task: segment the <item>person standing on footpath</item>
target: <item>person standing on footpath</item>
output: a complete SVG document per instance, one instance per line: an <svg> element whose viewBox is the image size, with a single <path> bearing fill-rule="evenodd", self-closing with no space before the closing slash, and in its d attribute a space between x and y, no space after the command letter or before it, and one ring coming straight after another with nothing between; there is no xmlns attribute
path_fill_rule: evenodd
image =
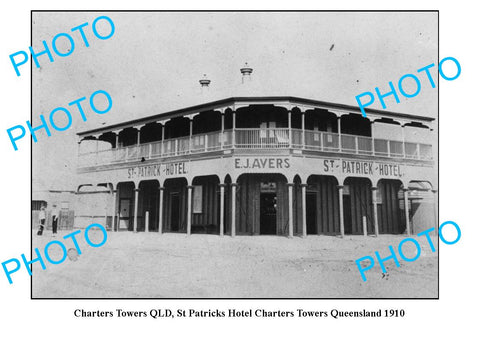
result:
<svg viewBox="0 0 480 340"><path fill-rule="evenodd" d="M56 205L54 203L52 211L52 236L56 237L55 236L57 233L58 218L59 212Z"/></svg>
<svg viewBox="0 0 480 340"><path fill-rule="evenodd" d="M42 235L45 224L46 216L45 207L46 206L42 205L40 210L39 213L39 231L38 229L37 235Z"/></svg>

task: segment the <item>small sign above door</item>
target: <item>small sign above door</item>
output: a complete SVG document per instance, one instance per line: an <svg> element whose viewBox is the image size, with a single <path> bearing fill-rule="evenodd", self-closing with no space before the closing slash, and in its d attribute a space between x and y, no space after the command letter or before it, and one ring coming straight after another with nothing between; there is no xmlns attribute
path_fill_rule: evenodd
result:
<svg viewBox="0 0 480 340"><path fill-rule="evenodd" d="M276 183L277 182L261 182L260 185L260 192L265 193L275 193L277 188Z"/></svg>

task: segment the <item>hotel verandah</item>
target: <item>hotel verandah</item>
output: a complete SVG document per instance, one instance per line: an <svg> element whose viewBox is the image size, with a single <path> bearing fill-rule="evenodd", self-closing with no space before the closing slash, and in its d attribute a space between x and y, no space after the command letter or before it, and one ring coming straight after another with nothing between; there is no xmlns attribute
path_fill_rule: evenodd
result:
<svg viewBox="0 0 480 340"><path fill-rule="evenodd" d="M367 118L362 116L358 107L295 97L268 97L244 96L219 100L79 133L78 180L78 197L91 197L92 191L84 191L88 187L101 187L109 192L104 213L91 219L105 224L113 231L138 231L250 235L269 234L289 236L315 234L336 235L361 234L411 234L436 226L435 191L433 186L436 170L432 149L434 119L421 116L377 110L367 110ZM247 66L242 68L243 82L248 82L252 69ZM203 78L200 82L203 90L208 89L210 81Z"/></svg>

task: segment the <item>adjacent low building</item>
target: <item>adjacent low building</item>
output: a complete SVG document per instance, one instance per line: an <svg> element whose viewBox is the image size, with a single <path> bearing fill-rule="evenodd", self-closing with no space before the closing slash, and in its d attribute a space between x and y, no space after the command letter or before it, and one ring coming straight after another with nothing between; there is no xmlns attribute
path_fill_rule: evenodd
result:
<svg viewBox="0 0 480 340"><path fill-rule="evenodd" d="M36 230L40 225L39 213L42 207L45 207L46 215L45 228L51 229L52 225L52 209L55 204L59 212L58 229L72 229L74 225L74 219L75 211L74 213L76 198L75 191L67 190L57 190L51 189L49 190L36 190L32 191L31 214L32 228Z"/></svg>

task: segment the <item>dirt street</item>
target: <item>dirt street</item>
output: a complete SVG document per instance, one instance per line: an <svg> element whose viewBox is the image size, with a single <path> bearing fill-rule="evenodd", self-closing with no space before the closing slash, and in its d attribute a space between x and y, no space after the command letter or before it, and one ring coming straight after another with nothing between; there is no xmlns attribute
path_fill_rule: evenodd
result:
<svg viewBox="0 0 480 340"><path fill-rule="evenodd" d="M121 298L125 297L184 298L196 297L215 298L401 298L434 298L438 296L438 252L432 253L425 239L418 239L423 248L420 258L413 262L406 262L399 258L402 267L397 268L392 260L387 261L388 274L383 274L378 264L371 270L366 272L367 282L363 281L355 263L356 259L368 255L373 256L376 250L386 258L390 244L395 250L404 236L384 235L378 237L348 236L344 239L330 236L309 236L304 239L297 237L292 239L276 236L231 236L170 234L146 233L109 233L106 244L96 249L86 245L82 232L77 238L82 253L75 262L67 258L62 264L56 265L46 262L47 269L42 271L38 262L34 264L33 285L33 298L69 298L84 297ZM49 230L42 236L33 235L33 248L38 247L42 254L46 244L53 239ZM55 244L48 252L53 259L60 259L63 251ZM69 232L61 231L55 239L63 241L67 249L74 248L72 241L61 238ZM414 258L413 248L406 243L403 253ZM93 242L101 241L101 233L91 232Z"/></svg>

